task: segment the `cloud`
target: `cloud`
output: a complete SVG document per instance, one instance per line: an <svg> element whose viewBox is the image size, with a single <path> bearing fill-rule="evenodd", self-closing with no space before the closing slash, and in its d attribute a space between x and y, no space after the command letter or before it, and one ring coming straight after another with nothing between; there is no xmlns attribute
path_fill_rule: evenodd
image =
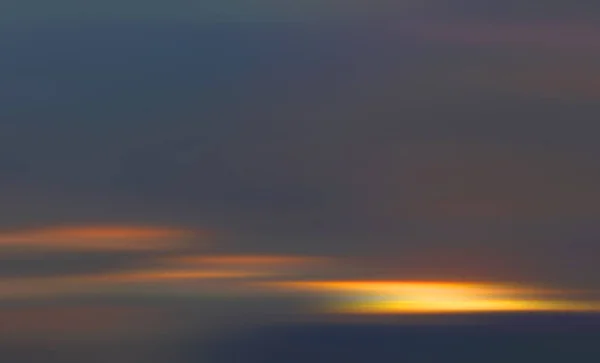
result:
<svg viewBox="0 0 600 363"><path fill-rule="evenodd" d="M226 292L242 294L252 293L252 289L244 288L244 284L251 281L289 277L314 276L333 267L328 259L315 257L260 255L188 255L164 256L140 255L142 256L128 256L129 263L116 267L91 272L80 269L67 273L51 275L38 270L37 275L5 276L0 279L0 299L5 301L18 300L58 298L62 297L93 296L113 298L155 296L166 298L175 298L182 293L189 297ZM46 257L46 265L57 257Z"/></svg>
<svg viewBox="0 0 600 363"><path fill-rule="evenodd" d="M225 254L217 255L205 254L207 255L188 255L163 259L162 261L168 265L183 266L212 267L214 266L232 268L232 267L247 268L263 268L276 270L283 269L313 268L322 265L330 265L333 260L323 257L300 256L288 255L229 255Z"/></svg>
<svg viewBox="0 0 600 363"><path fill-rule="evenodd" d="M185 247L189 240L198 236L195 231L171 228L128 226L60 226L0 233L0 247L11 249L30 249L53 250L82 251L137 251L170 250Z"/></svg>
<svg viewBox="0 0 600 363"><path fill-rule="evenodd" d="M343 270L343 268L337 260L331 258L311 256L293 255L262 255L258 254L250 255L229 255L225 254L217 255L212 255L208 254L195 256L191 255L171 257L156 260L158 264L177 269L197 269L200 271L204 269L210 270L217 269L245 272L249 277L253 274L259 278L279 279L289 277L314 276L327 275L335 271Z"/></svg>
<svg viewBox="0 0 600 363"><path fill-rule="evenodd" d="M13 277L0 280L0 298L1 302L22 301L45 301L55 299L82 298L86 297L116 299L155 297L166 299L176 298L182 294L188 297L200 297L204 295L230 289L232 285L225 282L213 283L217 281L232 281L239 280L243 281L251 278L264 277L265 273L241 270L205 269L147 269L140 270L127 270L120 272L110 272L91 274L78 274L69 276L47 277ZM204 286L203 290L195 291L200 286Z"/></svg>

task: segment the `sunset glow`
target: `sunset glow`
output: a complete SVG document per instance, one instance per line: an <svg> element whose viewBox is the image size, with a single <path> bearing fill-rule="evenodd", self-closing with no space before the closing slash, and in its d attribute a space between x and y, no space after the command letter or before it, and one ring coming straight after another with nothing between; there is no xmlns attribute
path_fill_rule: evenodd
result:
<svg viewBox="0 0 600 363"><path fill-rule="evenodd" d="M111 294L123 287L130 293L138 292L137 288L163 289L175 286L181 282L189 282L196 283L223 280L240 280L263 277L266 273L251 271L215 269L211 270L174 269L170 270L143 270L128 272L73 276L34 278L20 278L0 279L0 301L14 299L54 297L92 293L97 294ZM218 285L224 287L230 286L226 283Z"/></svg>
<svg viewBox="0 0 600 363"><path fill-rule="evenodd" d="M167 257L160 260L161 264L168 268L200 270L229 270L240 271L257 276L283 276L313 274L320 271L325 267L331 267L332 260L322 257L283 255L223 255L198 255Z"/></svg>
<svg viewBox="0 0 600 363"><path fill-rule="evenodd" d="M219 265L230 264L236 264L260 266L277 265L300 265L316 263L322 263L327 261L327 259L318 257L309 257L280 255L203 255L199 256L186 256L173 258L169 261L176 263L189 264L215 264Z"/></svg>
<svg viewBox="0 0 600 363"><path fill-rule="evenodd" d="M181 243L182 239L194 236L196 232L181 229L169 228L126 226L67 226L63 227L52 227L29 230L25 230L14 232L0 233L0 246L5 247L28 248L59 249L106 250L152 250L170 248Z"/></svg>
<svg viewBox="0 0 600 363"><path fill-rule="evenodd" d="M176 270L152 270L118 274L101 276L89 279L92 281L118 282L154 282L174 280L199 279L217 279L240 278L260 277L266 275L259 272L239 270L204 270L182 269Z"/></svg>
<svg viewBox="0 0 600 363"><path fill-rule="evenodd" d="M505 312L550 311L600 311L600 304L596 302L574 301L563 299L544 298L549 293L543 290L503 284L481 283L431 282L365 281L318 281L314 282L288 282L271 284L272 287L288 290L312 292L328 296L330 301L324 309L329 312L367 314L415 314Z"/></svg>

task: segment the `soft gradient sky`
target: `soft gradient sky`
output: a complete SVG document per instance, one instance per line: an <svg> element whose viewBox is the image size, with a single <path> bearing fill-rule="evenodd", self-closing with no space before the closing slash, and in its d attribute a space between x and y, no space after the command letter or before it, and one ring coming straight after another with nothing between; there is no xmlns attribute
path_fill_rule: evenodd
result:
<svg viewBox="0 0 600 363"><path fill-rule="evenodd" d="M9 0L0 6L0 200L1 296L27 299L79 291L162 297L242 288L210 280L263 274L307 277L515 281L561 288L600 289L600 148L598 141L600 111L600 7L592 2L556 1L296 1L104 1L100 2ZM285 255L284 259L255 262L179 265L178 257L191 254ZM126 291L112 281L156 281L158 288ZM330 257L334 263L288 265L290 259L300 255ZM191 275L203 281L199 286L170 285L172 280Z"/></svg>

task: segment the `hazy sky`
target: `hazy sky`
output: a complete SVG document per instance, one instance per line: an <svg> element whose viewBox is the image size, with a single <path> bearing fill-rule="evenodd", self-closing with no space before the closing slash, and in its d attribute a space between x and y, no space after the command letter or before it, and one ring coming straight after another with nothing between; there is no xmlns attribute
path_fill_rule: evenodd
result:
<svg viewBox="0 0 600 363"><path fill-rule="evenodd" d="M187 1L183 0L163 1L154 0L144 1L137 0L80 2L71 0L58 0L51 2L39 0L8 0L3 5L2 18L13 23L55 21L65 20L84 21L118 18L127 20L138 19L147 19L157 21L185 20L195 22L220 20L277 21L343 18L348 17L363 17L432 16L446 18L465 18L481 20L515 20L519 21L536 20L570 20L597 19L599 8L593 1L581 1L575 2L562 0L544 1L539 0L509 1L492 0L486 1L469 0L465 1L447 0L408 0L396 2L386 0L364 1L316 0L294 1L255 0L251 1L228 0L224 1Z"/></svg>
<svg viewBox="0 0 600 363"><path fill-rule="evenodd" d="M0 38L0 224L9 230L78 225L145 225L200 229L217 235L210 250L225 253L269 253L350 256L363 274L399 278L458 278L530 281L559 286L599 288L600 276L597 258L600 253L600 148L597 142L600 112L600 33L598 5L569 1L409 1L398 4L387 1L257 2L112 1L92 2L22 0L2 3L0 23L7 24ZM73 274L133 268L157 256L146 251L112 251L93 254L65 246L55 257L8 257L0 273L12 276Z"/></svg>
<svg viewBox="0 0 600 363"><path fill-rule="evenodd" d="M600 2L556 0L327 0L283 1L268 0L146 1L2 0L0 7L0 308L0 360L38 362L86 360L93 350L97 362L185 362L165 347L184 335L197 354L201 338L220 336L227 328L315 318L301 314L333 301L366 303L383 297L410 300L413 285L387 285L373 292L368 282L343 292L284 289L302 280L462 280L523 283L547 288L600 290L600 124ZM461 295L461 285L424 297L425 303ZM475 288L475 306L496 292ZM512 299L532 294L508 287ZM552 297L582 297L572 291ZM416 286L416 306L423 286ZM316 334L308 342L325 341ZM260 356L270 348L259 344ZM338 344L355 348L343 338Z"/></svg>

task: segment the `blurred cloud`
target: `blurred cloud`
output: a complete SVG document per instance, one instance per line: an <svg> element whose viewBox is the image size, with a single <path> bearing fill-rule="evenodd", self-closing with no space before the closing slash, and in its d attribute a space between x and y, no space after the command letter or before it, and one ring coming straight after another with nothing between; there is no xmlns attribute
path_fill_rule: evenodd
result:
<svg viewBox="0 0 600 363"><path fill-rule="evenodd" d="M154 227L120 226L66 226L64 227L52 227L11 232L4 232L0 234L0 247L12 249L30 249L80 251L137 251L170 250L184 247L190 240L197 236L197 232L193 231L177 229Z"/></svg>
<svg viewBox="0 0 600 363"><path fill-rule="evenodd" d="M63 297L92 296L112 298L159 296L169 299L183 294L189 297L224 293L243 294L253 294L252 289L243 285L253 281L286 277L318 276L324 272L335 270L328 259L315 257L260 255L217 255L191 256L183 254L172 256L154 255L142 255L137 261L129 256L129 263L91 273L81 269L59 274L54 271L37 271L37 275L8 275L0 278L0 297L6 301L17 300L58 298ZM54 258L57 256L46 256L46 260Z"/></svg>
<svg viewBox="0 0 600 363"><path fill-rule="evenodd" d="M186 264L207 264L211 265L215 264L220 265L247 265L270 266L281 266L310 265L323 263L328 261L328 259L319 257L308 257L288 255L289 256L267 255L200 255L198 256L189 256L177 257L169 261L177 264L181 263Z"/></svg>
<svg viewBox="0 0 600 363"><path fill-rule="evenodd" d="M324 257L281 255L208 255L190 255L164 258L158 262L179 267L212 268L239 269L260 273L261 271L266 275L274 275L305 274L313 272L317 272L336 267L337 261Z"/></svg>
<svg viewBox="0 0 600 363"><path fill-rule="evenodd" d="M312 263L273 262L251 258L194 262L171 256L171 266L163 254L177 254L195 245L204 247L207 239L201 226L227 231L211 253L367 255L376 257L369 267L358 258L351 273L378 274L402 278L487 276L519 278L519 273L532 273L533 277L598 284L591 256L597 255L596 226L583 235L551 236L564 225L597 218L599 202L597 160L596 49L597 25L584 26L571 19L543 19L553 11L557 17L580 5L552 2L552 8L509 15L509 1L397 3L363 3L298 3L290 8L312 7L314 14L338 14L338 20L299 24L264 22L182 25L165 13L158 26L153 16L133 25L99 21L89 26L49 26L33 32L8 32L1 40L9 49L0 69L11 81L3 90L10 95L12 86L44 84L57 91L50 100L28 99L21 103L5 102L0 133L6 153L6 182L0 192L4 225L85 225L164 226L197 226L201 236L187 238L88 231L25 230L0 234L0 245L57 252L24 262L13 260L0 268L8 276L52 275L51 270L78 275L108 274L117 281L151 280L166 286L191 276L255 272L310 275ZM129 2L118 8L114 3L90 5L88 16L102 18L92 7L105 7L124 14L154 10ZM586 254L566 264L563 252L575 245ZM16 4L29 13L43 9ZM181 3L170 8L174 13L189 5ZM266 19L248 12L245 19ZM198 279L224 284L226 279ZM72 10L87 4L65 4Z"/></svg>

